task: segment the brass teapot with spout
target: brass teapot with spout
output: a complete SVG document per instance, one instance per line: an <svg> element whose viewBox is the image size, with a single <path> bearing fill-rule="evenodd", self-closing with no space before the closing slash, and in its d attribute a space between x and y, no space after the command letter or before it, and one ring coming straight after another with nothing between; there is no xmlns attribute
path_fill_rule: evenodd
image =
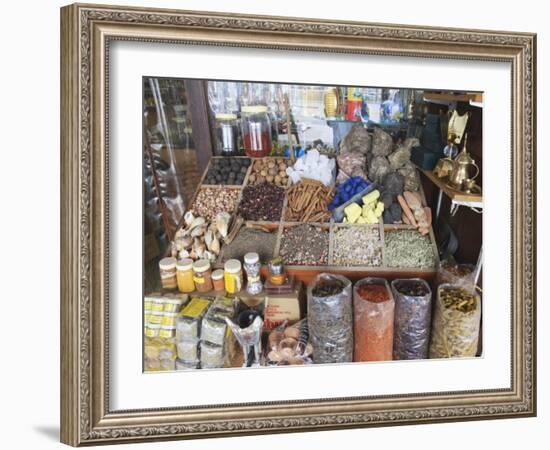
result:
<svg viewBox="0 0 550 450"><path fill-rule="evenodd" d="M453 166L449 178L449 184L454 188L458 190L462 190L464 181L468 179L474 180L479 174L479 168L472 157L468 154L466 146L467 142L467 135L465 135L464 144L462 150L453 161ZM469 172L471 166L476 169L475 175L471 176Z"/></svg>

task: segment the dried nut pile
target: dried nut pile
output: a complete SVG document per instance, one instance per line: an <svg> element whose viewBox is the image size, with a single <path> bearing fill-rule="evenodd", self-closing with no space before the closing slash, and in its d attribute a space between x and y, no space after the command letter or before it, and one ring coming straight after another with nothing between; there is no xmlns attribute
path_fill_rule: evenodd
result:
<svg viewBox="0 0 550 450"><path fill-rule="evenodd" d="M375 226L351 226L347 227L340 227L335 230L333 241L333 264L347 266L361 265L374 267L382 265L382 245L379 228Z"/></svg>
<svg viewBox="0 0 550 450"><path fill-rule="evenodd" d="M242 190L242 198L238 210L238 214L242 216L245 220L254 221L269 221L274 222L280 220L281 216L285 192L284 188L275 185L270 183L264 183L252 186L248 185Z"/></svg>
<svg viewBox="0 0 550 450"><path fill-rule="evenodd" d="M303 179L288 189L287 196L288 200L287 207L285 214L285 220L291 222L329 222L331 215L328 209L328 205L331 201L334 195L333 190L317 180Z"/></svg>
<svg viewBox="0 0 550 450"><path fill-rule="evenodd" d="M312 225L302 224L285 229L282 235L279 253L285 264L296 265L326 265L328 262L329 236L328 230Z"/></svg>
<svg viewBox="0 0 550 450"><path fill-rule="evenodd" d="M256 252L259 256L262 264L267 264L273 256L276 243L277 232L267 232L259 229L244 227L239 230L235 238L228 244L223 247L222 258L224 262L230 259L236 259L243 260L245 254L251 252Z"/></svg>
<svg viewBox="0 0 550 450"><path fill-rule="evenodd" d="M191 209L195 215L204 217L209 220L216 217L221 212L227 212L232 213L236 206L239 195L239 189L217 188L206 188L202 187L199 191Z"/></svg>
<svg viewBox="0 0 550 450"><path fill-rule="evenodd" d="M256 184L260 184L265 182L269 183L273 183L279 186L286 186L288 179L286 172L287 167L291 164L289 159L283 158L272 158L268 157L255 160L252 166L252 170L247 183L252 185Z"/></svg>
<svg viewBox="0 0 550 450"><path fill-rule="evenodd" d="M388 267L411 268L432 268L435 264L433 247L429 237L421 234L415 230L394 230L385 233L385 250L386 264Z"/></svg>
<svg viewBox="0 0 550 450"><path fill-rule="evenodd" d="M208 171L204 180L204 184L215 185L242 185L251 162L250 158L232 158L224 157L222 158L215 158L211 160Z"/></svg>
<svg viewBox="0 0 550 450"><path fill-rule="evenodd" d="M432 326L432 335L429 353L430 358L455 357L472 357L476 355L478 342L481 312L478 296L459 287L445 285L440 287L436 304Z"/></svg>

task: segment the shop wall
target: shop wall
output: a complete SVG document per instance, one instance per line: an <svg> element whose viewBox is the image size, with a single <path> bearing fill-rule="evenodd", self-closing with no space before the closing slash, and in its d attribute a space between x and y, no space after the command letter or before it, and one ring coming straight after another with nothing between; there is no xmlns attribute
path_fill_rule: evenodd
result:
<svg viewBox="0 0 550 450"><path fill-rule="evenodd" d="M58 442L59 390L59 54L59 7L66 2L54 0L30 0L25 2L5 2L2 6L2 50L0 127L3 136L2 183L4 195L1 226L3 316L1 331L5 354L1 373L2 425L1 438L5 448L63 448ZM544 2L529 0L521 2L499 2L497 9L493 3L468 0L451 4L438 1L413 2L402 0L390 2L361 2L350 0L332 2L280 0L276 2L211 0L112 0L118 4L211 10L382 22L516 30L538 32L539 78L538 96L540 133L538 137L539 155L539 225L542 230L549 216L543 193L550 191L550 183L545 173L550 161L544 149L550 145L550 140L542 128L550 119L545 105L550 99L547 81L550 76L550 36ZM548 236L539 235L539 286L539 417L535 418L298 434L168 443L144 444L130 448L149 449L198 449L223 448L227 450L305 448L325 449L366 448L483 449L543 448L550 424L547 345L550 334L543 324L550 311L546 301L545 274L550 268L543 258L544 250L548 250ZM498 157L499 149L492 149L489 140L485 164ZM327 380L327 383L337 383L343 380Z"/></svg>

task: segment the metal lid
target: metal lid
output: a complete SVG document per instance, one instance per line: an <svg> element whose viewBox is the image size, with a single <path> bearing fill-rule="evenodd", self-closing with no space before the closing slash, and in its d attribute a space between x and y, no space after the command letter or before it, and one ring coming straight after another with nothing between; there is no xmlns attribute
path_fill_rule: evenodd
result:
<svg viewBox="0 0 550 450"><path fill-rule="evenodd" d="M232 113L217 113L214 117L218 120L233 120L237 119L237 115Z"/></svg>

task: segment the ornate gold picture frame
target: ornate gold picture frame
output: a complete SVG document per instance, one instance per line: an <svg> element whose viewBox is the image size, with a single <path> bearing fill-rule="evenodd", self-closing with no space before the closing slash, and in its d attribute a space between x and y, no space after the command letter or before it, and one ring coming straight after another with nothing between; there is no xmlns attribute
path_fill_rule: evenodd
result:
<svg viewBox="0 0 550 450"><path fill-rule="evenodd" d="M61 441L74 446L168 439L184 439L266 433L294 432L374 426L532 416L536 414L536 108L536 38L535 34L331 21L295 18L271 17L74 4L61 9L61 336ZM512 331L511 386L506 389L331 399L287 401L185 408L114 411L109 407L108 272L108 169L108 76L110 44L117 40L169 43L197 43L209 45L377 55L507 62L511 64L512 127L512 212L511 325Z"/></svg>

